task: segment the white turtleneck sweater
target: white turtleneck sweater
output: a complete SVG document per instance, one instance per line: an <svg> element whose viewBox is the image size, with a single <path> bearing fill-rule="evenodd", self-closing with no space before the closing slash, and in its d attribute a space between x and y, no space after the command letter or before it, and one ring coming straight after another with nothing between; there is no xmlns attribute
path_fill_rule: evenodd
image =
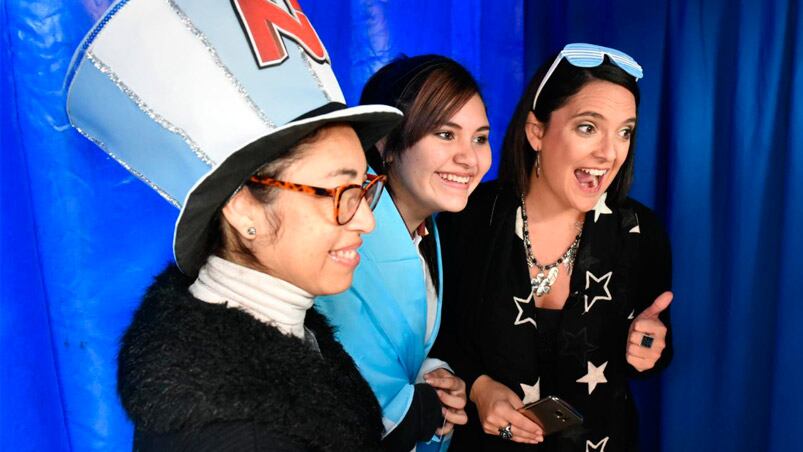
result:
<svg viewBox="0 0 803 452"><path fill-rule="evenodd" d="M306 312L313 304L313 296L305 291L285 281L253 269L248 268L213 255L209 257L206 263L200 270L197 279L189 288L191 294L202 301L219 304L226 303L231 307L238 307L259 320L275 327L285 334L305 339L304 323Z"/></svg>

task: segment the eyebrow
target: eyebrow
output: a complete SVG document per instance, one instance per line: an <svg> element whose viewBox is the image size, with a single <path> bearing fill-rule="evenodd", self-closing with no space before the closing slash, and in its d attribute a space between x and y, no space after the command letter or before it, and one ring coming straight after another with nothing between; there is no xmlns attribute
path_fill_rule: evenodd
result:
<svg viewBox="0 0 803 452"><path fill-rule="evenodd" d="M461 130L463 129L459 124L451 122L447 122L442 125L446 126ZM486 131L490 130L490 126L489 125L485 125L479 128L475 131Z"/></svg>
<svg viewBox="0 0 803 452"><path fill-rule="evenodd" d="M571 119L584 116L589 116L600 119L604 120L605 118L604 116L599 113L592 111L584 111L586 112L581 112L576 114L571 117ZM626 123L630 122L635 123L637 119L636 117L631 117L624 121L622 123Z"/></svg>
<svg viewBox="0 0 803 452"><path fill-rule="evenodd" d="M359 175L358 171L351 168L341 168L335 170L328 173L326 177L329 178L345 175L353 178Z"/></svg>

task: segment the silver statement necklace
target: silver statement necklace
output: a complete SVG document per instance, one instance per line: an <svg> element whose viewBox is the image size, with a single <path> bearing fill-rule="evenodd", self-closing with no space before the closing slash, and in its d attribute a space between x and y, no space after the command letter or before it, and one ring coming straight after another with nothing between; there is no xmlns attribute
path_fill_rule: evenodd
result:
<svg viewBox="0 0 803 452"><path fill-rule="evenodd" d="M521 195L521 216L523 225L522 232L528 269L535 267L539 270L535 277L531 278L531 287L536 297L542 297L548 294L559 275L561 263L565 265L567 273L571 274L582 233L582 223L578 223L578 228L580 231L568 248L555 262L544 265L540 264L534 256L532 252L531 242L529 236L529 227L524 195Z"/></svg>

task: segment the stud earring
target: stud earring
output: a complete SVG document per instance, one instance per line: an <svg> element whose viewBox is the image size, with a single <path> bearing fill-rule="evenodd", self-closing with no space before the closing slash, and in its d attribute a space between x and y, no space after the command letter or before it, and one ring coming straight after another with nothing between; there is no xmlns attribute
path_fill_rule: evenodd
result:
<svg viewBox="0 0 803 452"><path fill-rule="evenodd" d="M256 228L252 226L253 227L249 227L246 232L247 232L248 235L253 237L254 236L256 235Z"/></svg>

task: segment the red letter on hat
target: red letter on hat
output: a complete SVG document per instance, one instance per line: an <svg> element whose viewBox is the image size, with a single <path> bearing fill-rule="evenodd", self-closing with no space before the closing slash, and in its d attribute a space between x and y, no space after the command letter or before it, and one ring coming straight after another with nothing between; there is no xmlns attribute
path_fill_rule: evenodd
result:
<svg viewBox="0 0 803 452"><path fill-rule="evenodd" d="M290 38L301 46L309 56L320 63L329 62L328 55L320 39L306 16L301 10L297 0L283 0L287 8L287 12L271 0L232 0L260 67L266 67L282 63L288 56L287 51L280 35Z"/></svg>

